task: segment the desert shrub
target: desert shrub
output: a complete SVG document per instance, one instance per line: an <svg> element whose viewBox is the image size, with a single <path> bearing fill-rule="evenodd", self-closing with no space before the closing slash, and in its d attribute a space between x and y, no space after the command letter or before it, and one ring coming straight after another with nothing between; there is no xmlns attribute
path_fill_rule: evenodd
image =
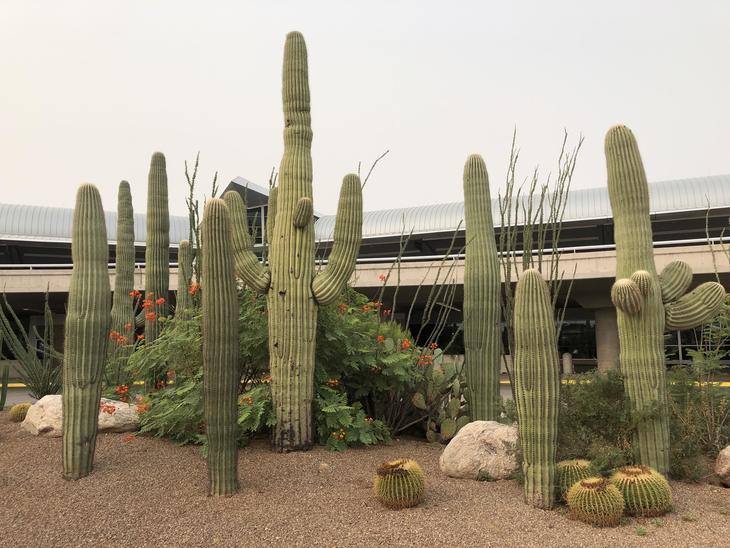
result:
<svg viewBox="0 0 730 548"><path fill-rule="evenodd" d="M586 458L591 460L596 470L604 473L610 470L633 462L633 450L631 442L633 423L629 407L625 397L622 377L616 372L601 373L592 372L571 377L569 381L561 385L559 412L558 445L558 460L577 458Z"/></svg>

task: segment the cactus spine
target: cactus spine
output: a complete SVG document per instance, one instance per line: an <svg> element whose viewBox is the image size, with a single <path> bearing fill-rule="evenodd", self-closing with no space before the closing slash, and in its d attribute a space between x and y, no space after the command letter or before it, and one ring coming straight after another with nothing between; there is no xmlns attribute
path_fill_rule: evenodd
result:
<svg viewBox="0 0 730 548"><path fill-rule="evenodd" d="M617 263L616 280L610 296L616 307L620 345L620 364L632 410L638 419L635 441L638 448L640 462L665 473L669 467L669 432L666 387L666 369L664 349L664 329L685 329L700 325L715 316L721 308L725 293L720 283L708 282L675 301L691 284L691 269L680 261L672 262L658 277L654 261L648 187L637 143L630 129L618 125L608 131L605 142L609 196L614 218Z"/></svg>
<svg viewBox="0 0 730 548"><path fill-rule="evenodd" d="M247 285L267 293L270 364L273 405L277 422L273 434L273 447L280 451L306 449L313 444L312 406L314 383L314 362L317 306L331 303L338 297L353 272L361 238L362 212L361 182L357 175L346 175L342 184L334 233L334 245L327 266L314 275L314 232L312 210L312 171L311 148L312 136L306 46L303 36L297 32L288 33L285 46L282 90L285 118L284 147L274 205L271 199L269 207L269 270L257 262L249 243L236 244L237 271ZM249 230L245 222L234 215L234 230L239 237Z"/></svg>
<svg viewBox="0 0 730 548"><path fill-rule="evenodd" d="M170 223L169 218L166 164L164 155L156 151L152 156L148 180L148 188L146 230L147 240L145 256L145 282L146 298L152 300L154 306L148 309L145 320L145 343L150 344L157 338L161 330L161 325L157 318L168 316L169 268L169 229ZM157 300L163 298L164 302L157 304Z"/></svg>
<svg viewBox="0 0 730 548"><path fill-rule="evenodd" d="M133 342L135 320L134 299L130 295L134 288L134 270L135 256L134 233L134 218L132 200L129 183L123 180L119 185L117 208L117 228L115 252L115 281L111 313L111 328L129 341ZM114 347L116 352L122 350L118 347Z"/></svg>
<svg viewBox="0 0 730 548"><path fill-rule="evenodd" d="M541 508L551 508L554 501L556 465L558 403L559 387L559 361L557 349L556 330L549 290L539 271L530 269L523 272L516 286L514 315L515 345L514 371L515 391L520 439L523 455L524 491L526 503Z"/></svg>
<svg viewBox="0 0 730 548"><path fill-rule="evenodd" d="M465 163L463 176L466 232L466 251L464 281L464 340L467 383L470 393L469 401L470 413L473 420L494 420L498 417L500 400L499 385L501 344L500 331L500 299L499 295L501 284L496 243L492 218L488 173L483 159L478 155L470 155Z"/></svg>
<svg viewBox="0 0 730 548"><path fill-rule="evenodd" d="M176 298L175 315L176 318L184 318L188 316L193 304L191 294L189 293L192 276L192 250L189 240L182 240L179 245L178 254L178 281Z"/></svg>
<svg viewBox="0 0 730 548"><path fill-rule="evenodd" d="M238 489L237 468L237 417L237 400L240 377L238 366L239 349L237 297L234 268L230 242L230 215L224 201L220 199L210 199L205 203L202 232L204 254L203 271L202 313L204 392L204 410L207 427L209 495L226 495L234 493Z"/></svg>
<svg viewBox="0 0 730 548"><path fill-rule="evenodd" d="M86 184L80 187L77 193L72 232L72 251L73 267L70 285L65 326L65 340L63 374L63 474L66 479L78 479L88 475L92 470L95 448L102 379L110 321L110 287L108 273L108 250L105 221L100 195L95 186Z"/></svg>

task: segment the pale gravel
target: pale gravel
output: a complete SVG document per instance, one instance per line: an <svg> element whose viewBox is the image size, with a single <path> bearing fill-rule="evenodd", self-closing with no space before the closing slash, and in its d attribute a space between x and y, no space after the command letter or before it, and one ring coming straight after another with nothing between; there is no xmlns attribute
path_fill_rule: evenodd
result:
<svg viewBox="0 0 730 548"><path fill-rule="evenodd" d="M95 470L90 477L74 482L64 481L60 473L61 439L34 437L8 421L7 413L0 413L0 546L94 546L107 545L154 546L426 546L436 544L456 546L730 546L730 489L673 482L677 509L659 520L627 519L619 528L599 529L568 519L563 508L549 512L530 508L521 501L521 488L511 480L492 483L447 478L438 471L440 448L421 441L403 439L386 446L334 453L320 447L304 453L280 454L269 452L266 440L259 440L240 452L240 494L226 498L206 498L206 466L198 447L178 447L167 441L142 436L125 443L125 434L101 434L98 440ZM374 500L371 491L372 472L380 462L397 457L416 458L427 474L427 500L417 508L399 511L386 510ZM646 537L636 534L639 527L646 529Z"/></svg>

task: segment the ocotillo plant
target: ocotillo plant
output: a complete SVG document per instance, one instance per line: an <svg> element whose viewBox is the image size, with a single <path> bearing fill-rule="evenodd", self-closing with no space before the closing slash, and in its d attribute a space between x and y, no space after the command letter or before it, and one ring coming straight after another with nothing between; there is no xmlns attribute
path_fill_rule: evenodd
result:
<svg viewBox="0 0 730 548"><path fill-rule="evenodd" d="M115 265L115 280L111 316L111 329L118 334L119 342L133 342L135 321L134 298L131 294L134 288L134 270L135 256L134 233L134 218L132 200L129 183L123 180L119 186L117 208L117 228L115 252L116 256ZM110 348L115 355L119 355L120 349L129 347L125 345L120 347L115 345Z"/></svg>
<svg viewBox="0 0 730 548"><path fill-rule="evenodd" d="M514 366L515 392L520 439L523 455L524 495L527 503L537 507L550 508L554 501L555 486L559 384L559 363L554 316L548 285L536 269L527 269L520 278L515 291L515 349Z"/></svg>
<svg viewBox="0 0 730 548"><path fill-rule="evenodd" d="M344 178L340 195L334 237L335 242L326 267L314 274L314 225L312 195L311 124L306 45L303 36L296 31L286 35L282 88L285 120L284 143L275 208L269 207L269 216L276 215L270 241L268 269L256 261L249 240L245 248L238 248L236 255L237 270L247 285L267 293L270 361L273 405L277 422L273 435L273 447L280 451L306 449L313 443L312 410L317 306L331 303L339 296L353 271L361 237L362 213L362 193L359 176L350 174ZM235 231L240 235L249 228L234 220Z"/></svg>
<svg viewBox="0 0 730 548"><path fill-rule="evenodd" d="M666 473L669 467L669 431L665 375L664 330L693 328L706 322L719 313L726 293L717 282L707 282L681 298L691 283L691 269L684 263L675 260L658 277L654 260L647 180L637 144L632 132L624 126L615 126L608 131L605 142L609 196L614 218L616 251L616 281L610 294L616 308L620 345L620 365L632 410L638 420L635 438L641 463Z"/></svg>
<svg viewBox="0 0 730 548"><path fill-rule="evenodd" d="M182 240L179 245L178 254L178 281L176 298L175 315L176 318L185 318L188 314L192 305L192 298L189 292L192 275L192 250L189 240Z"/></svg>
<svg viewBox="0 0 730 548"><path fill-rule="evenodd" d="M146 227L145 278L145 298L151 301L152 306L147 309L145 315L145 342L150 345L157 337L161 329L159 318L167 316L168 310L169 275L169 217L166 163L164 155L156 151L152 156L148 180L148 189Z"/></svg>
<svg viewBox="0 0 730 548"><path fill-rule="evenodd" d="M205 257L203 263L202 316L204 393L204 409L208 442L209 495L226 495L234 493L238 489L237 470L237 400L240 377L238 362L239 348L237 299L233 255L231 251L230 232L230 216L224 200L214 198L207 201L204 208L202 238Z"/></svg>
<svg viewBox="0 0 730 548"><path fill-rule="evenodd" d="M464 338L466 375L470 394L469 401L470 413L473 420L495 420L499 415L500 394L499 385L501 345L500 328L500 291L501 287L498 256L492 217L488 175L485 163L480 155L470 155L465 163L463 176L466 232L466 255L464 268Z"/></svg>
<svg viewBox="0 0 730 548"><path fill-rule="evenodd" d="M110 286L108 274L108 248L104 213L100 196L95 186L86 184L81 186L77 193L72 232L72 257L73 263L66 317L63 375L63 476L68 479L78 479L91 473L94 458L102 380L110 320Z"/></svg>

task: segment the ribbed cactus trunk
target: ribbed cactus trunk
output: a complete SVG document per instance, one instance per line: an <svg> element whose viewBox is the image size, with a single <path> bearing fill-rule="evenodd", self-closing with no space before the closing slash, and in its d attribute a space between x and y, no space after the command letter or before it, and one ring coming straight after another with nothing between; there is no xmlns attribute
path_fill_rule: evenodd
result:
<svg viewBox="0 0 730 548"><path fill-rule="evenodd" d="M260 264L252 250L245 215L235 213L237 197L224 196L233 213L235 255L238 274L248 286L267 293L270 363L273 405L277 423L273 432L273 447L279 451L306 449L313 444L312 408L314 385L314 364L317 306L330 304L341 294L354 269L361 238L362 214L362 196L360 178L356 175L346 175L342 184L334 233L334 245L326 267L314 275L314 227L312 195L311 124L306 45L300 32L291 32L286 37L282 90L285 116L284 153L279 172L279 185L270 198L267 229L269 240L269 270Z"/></svg>
<svg viewBox="0 0 730 548"><path fill-rule="evenodd" d="M122 181L118 189L116 238L115 255L115 280L111 316L111 329L124 337L127 343L133 343L135 320L134 299L130 294L134 288L134 272L135 256L134 233L134 215L130 187L128 181ZM110 354L119 357L128 352L129 346L125 345L111 345Z"/></svg>
<svg viewBox="0 0 730 548"><path fill-rule="evenodd" d="M472 420L496 420L499 415L500 402L499 383L501 347L500 324L500 271L492 216L488 174L484 160L478 155L470 155L466 162L463 175L466 233L466 251L464 281L464 339L466 374L469 391L468 403Z"/></svg>
<svg viewBox="0 0 730 548"><path fill-rule="evenodd" d="M82 185L77 193L72 232L72 253L73 267L70 285L65 326L65 340L63 374L63 474L66 479L78 479L88 475L93 468L103 369L106 357L108 334L110 323L110 287L108 273L108 248L104 213L99 192L93 185Z"/></svg>
<svg viewBox="0 0 730 548"><path fill-rule="evenodd" d="M554 316L549 290L539 271L530 269L523 272L516 286L514 316L515 344L514 371L515 391L520 439L523 455L524 495L527 503L539 508L551 508L554 503L556 463L559 385L559 363Z"/></svg>
<svg viewBox="0 0 730 548"><path fill-rule="evenodd" d="M145 318L145 344L151 344L158 336L161 330L161 323L157 320L168 315L169 277L169 264L170 260L169 245L169 231L170 223L169 218L166 164L164 155L156 151L152 156L148 180L147 214L146 221L145 284L145 297L152 300L154 306L145 312L150 316ZM160 305L156 301L161 298L165 300Z"/></svg>
<svg viewBox="0 0 730 548"><path fill-rule="evenodd" d="M178 279L176 299L175 314L175 318L187 318L193 305L192 297L189 291L192 277L192 250L189 240L182 240L179 245L178 254Z"/></svg>
<svg viewBox="0 0 730 548"><path fill-rule="evenodd" d="M238 489L237 466L238 455L237 446L237 400L241 374L238 366L239 348L238 321L238 305L233 258L230 239L230 215L224 201L220 199L210 199L205 203L202 232L204 254L202 282L202 309L204 408L208 441L208 471L210 495L230 495Z"/></svg>
<svg viewBox="0 0 730 548"><path fill-rule="evenodd" d="M632 132L624 126L615 126L607 132L605 144L609 196L614 218L614 235L616 247L616 281L612 288L611 297L616 307L620 345L620 366L627 394L637 421L635 443L638 447L640 463L665 473L669 470L670 444L666 387L666 368L664 346L664 331L689 329L710 321L720 310L725 298L724 288L716 282L707 282L685 294L692 281L692 272L688 264L674 260L657 276L654 259L648 186L638 146Z"/></svg>

